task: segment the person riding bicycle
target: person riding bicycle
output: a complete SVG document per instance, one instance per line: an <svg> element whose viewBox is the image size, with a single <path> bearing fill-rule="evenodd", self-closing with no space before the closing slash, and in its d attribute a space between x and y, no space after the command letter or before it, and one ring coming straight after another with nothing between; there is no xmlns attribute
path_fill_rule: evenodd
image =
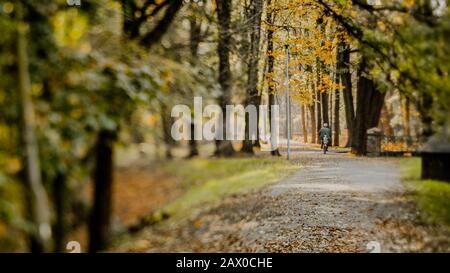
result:
<svg viewBox="0 0 450 273"><path fill-rule="evenodd" d="M324 137L327 136L328 140L328 144L332 143L331 142L331 130L328 125L327 123L324 123L323 127L320 129L319 134L321 142L321 148L323 148L324 144Z"/></svg>

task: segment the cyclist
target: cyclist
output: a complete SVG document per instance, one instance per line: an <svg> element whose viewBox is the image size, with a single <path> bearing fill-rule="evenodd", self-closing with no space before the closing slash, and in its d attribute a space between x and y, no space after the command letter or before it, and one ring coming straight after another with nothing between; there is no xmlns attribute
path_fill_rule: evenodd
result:
<svg viewBox="0 0 450 273"><path fill-rule="evenodd" d="M331 142L332 144L331 139L331 129L329 127L328 123L324 123L323 127L320 129L319 134L321 142L321 147L323 150L324 142L324 137L327 136L329 145Z"/></svg>

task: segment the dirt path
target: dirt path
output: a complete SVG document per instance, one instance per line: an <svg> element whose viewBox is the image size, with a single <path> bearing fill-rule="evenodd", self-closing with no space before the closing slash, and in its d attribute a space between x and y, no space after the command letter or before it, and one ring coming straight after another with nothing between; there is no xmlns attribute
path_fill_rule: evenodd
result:
<svg viewBox="0 0 450 273"><path fill-rule="evenodd" d="M147 229L123 250L134 251L156 251L177 252L182 251L205 252L368 252L368 247L380 247L382 252L405 252L448 250L448 238L418 222L418 215L413 206L406 201L400 180L397 160L358 158L332 153L326 156L312 151L295 155L303 167L291 177L277 184L242 195L232 196L211 208L200 210L185 223L171 225L165 224Z"/></svg>

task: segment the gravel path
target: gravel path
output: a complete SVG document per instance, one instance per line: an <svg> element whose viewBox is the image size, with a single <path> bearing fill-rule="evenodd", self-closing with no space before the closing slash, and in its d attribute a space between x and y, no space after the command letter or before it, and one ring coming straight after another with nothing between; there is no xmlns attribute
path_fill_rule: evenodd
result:
<svg viewBox="0 0 450 273"><path fill-rule="evenodd" d="M398 175L398 162L393 159L356 158L345 155L331 153L325 156L317 152L303 152L294 156L304 167L288 179L260 190L226 198L214 207L199 210L188 220L183 223L163 224L150 228L141 233L121 250L155 252L332 252L367 252L371 251L396 252L450 251L448 236L418 221L418 215L413 205L407 202Z"/></svg>

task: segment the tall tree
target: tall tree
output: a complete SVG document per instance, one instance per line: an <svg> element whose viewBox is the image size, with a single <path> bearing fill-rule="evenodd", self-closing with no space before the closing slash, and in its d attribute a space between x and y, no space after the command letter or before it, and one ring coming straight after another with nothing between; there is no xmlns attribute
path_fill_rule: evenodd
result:
<svg viewBox="0 0 450 273"><path fill-rule="evenodd" d="M55 221L53 229L54 239L54 252L63 252L65 249L66 243L66 237L70 230L69 223L70 200L70 192L67 183L67 174L60 170L54 179L53 184L53 199L55 210Z"/></svg>
<svg viewBox="0 0 450 273"><path fill-rule="evenodd" d="M231 104L232 78L230 64L230 49L229 47L232 41L231 28L231 18L232 0L216 0L217 11L217 15L219 27L219 34L218 47L217 49L219 57L219 82L222 92L219 98L219 104L222 110L222 113L226 113L226 106ZM216 140L216 147L215 156L231 156L235 153L231 141L225 139L227 132L228 123L221 121L222 133L224 137L224 140Z"/></svg>
<svg viewBox="0 0 450 273"><path fill-rule="evenodd" d="M322 78L326 72L324 64L322 59L318 55L316 58L316 70L317 82L316 86L317 92L316 98L318 103L317 114L317 132L319 132L325 122L329 124L328 105L328 94L326 90L322 89ZM326 35L326 26L324 22L324 18L320 16L317 20L318 27L321 35ZM322 36L320 42L320 46L323 47L325 42ZM318 142L321 143L320 135L318 135Z"/></svg>
<svg viewBox="0 0 450 273"><path fill-rule="evenodd" d="M341 92L339 88L336 88L335 92L334 103L334 117L333 121L334 125L334 131L333 136L334 146L340 146L340 92Z"/></svg>
<svg viewBox="0 0 450 273"><path fill-rule="evenodd" d="M96 151L95 166L93 176L94 182L94 201L92 209L89 230L89 252L97 252L105 249L110 241L111 232L110 228L111 224L112 206L112 192L113 184L114 162L114 145L117 135L115 131L109 130L102 130L98 135L96 147Z"/></svg>
<svg viewBox="0 0 450 273"><path fill-rule="evenodd" d="M344 42L340 42L338 48L338 64L337 62L339 77L340 81L343 87L343 94L345 110L345 114L346 122L348 133L348 138L347 142L346 147L351 147L355 116L352 80L350 69L350 48L348 44Z"/></svg>
<svg viewBox="0 0 450 273"><path fill-rule="evenodd" d="M310 103L305 106L307 109L307 113L309 113L309 127L311 134L310 143L317 143L316 118L316 106L315 91L313 82L312 77L308 77L306 80L306 85L309 91L310 91L309 95L311 99ZM307 66L306 71L312 75L312 68L311 66Z"/></svg>
<svg viewBox="0 0 450 273"><path fill-rule="evenodd" d="M311 120L310 124L311 134L311 143L317 143L317 139L316 122L316 117L314 104L308 106L310 115L310 120Z"/></svg>
<svg viewBox="0 0 450 273"><path fill-rule="evenodd" d="M89 252L97 252L102 250L108 245L111 233L112 196L114 163L114 147L119 131L119 127L117 123L115 128L107 128L111 126L100 129L97 135L95 163L93 172L94 188L94 197L93 206L90 217L89 230ZM149 48L157 44L163 36L168 30L178 11L182 8L183 0L169 0L162 2L156 2L152 0L145 1L141 7L138 7L136 0L122 0L123 23L124 38L128 40L138 39L143 47ZM139 32L142 24L159 14L162 10L166 10L162 17L150 31L143 33ZM120 120L120 114L114 113L107 113L111 116L117 115ZM148 13L150 5L154 8L152 12Z"/></svg>
<svg viewBox="0 0 450 273"><path fill-rule="evenodd" d="M316 116L316 106L317 102L316 101L316 97L313 85L311 82L309 85L312 91L313 102L308 106L309 108L311 123L310 121L311 137L311 143L317 143L318 138L317 137L317 126L316 121L317 123Z"/></svg>
<svg viewBox="0 0 450 273"><path fill-rule="evenodd" d="M316 122L316 128L315 130L317 134L316 141L317 139L317 143L321 143L320 136L318 133L322 127L323 123L322 122L322 97L320 92L318 89L317 84L315 94L315 106L316 104L315 110L317 119Z"/></svg>
<svg viewBox="0 0 450 273"><path fill-rule="evenodd" d="M173 123L173 119L171 116L170 108L167 103L168 102L161 101L160 104L160 111L162 130L163 136L163 140L165 144L165 157L169 160L173 158L172 149L175 143L175 142L172 137L171 132L171 128ZM192 128L192 123L191 126Z"/></svg>
<svg viewBox="0 0 450 273"><path fill-rule="evenodd" d="M29 213L33 228L31 234L31 248L33 252L42 252L49 251L52 233L50 222L50 209L47 194L42 182L39 154L39 149L35 129L36 125L33 101L31 95L29 68L29 63L27 49L27 34L30 26L24 21L24 12L22 2L18 1L16 6L17 32L17 39L16 43L17 55L17 73L19 97L19 106L21 117L20 123L23 147L22 145L22 151L25 168L25 180Z"/></svg>
<svg viewBox="0 0 450 273"><path fill-rule="evenodd" d="M250 34L250 43L247 74L247 91L246 104L247 106L252 105L258 107L260 99L258 89L259 52L261 35L261 25L263 6L263 0L251 0L251 18L249 18L251 31ZM246 112L245 119L245 139L243 145L242 152L253 154L253 142L250 129L250 114Z"/></svg>
<svg viewBox="0 0 450 273"><path fill-rule="evenodd" d="M328 110L329 114L329 119L330 129L333 129L334 119L333 121L334 115L333 116L334 107L333 109L334 103L333 105L334 99L334 90L333 88L335 87L332 87L328 95L329 106ZM331 79L334 77L330 77Z"/></svg>
<svg viewBox="0 0 450 273"><path fill-rule="evenodd" d="M357 105L352 143L352 153L359 155L365 155L367 146L367 130L374 127L378 126L381 114L381 111L384 103L385 93L381 93L378 89L374 81L367 76L368 67L365 58L362 59L358 73L357 100Z"/></svg>
<svg viewBox="0 0 450 273"><path fill-rule="evenodd" d="M274 55L274 44L273 40L274 32L271 27L275 20L275 13L272 6L272 0L267 0L267 20L269 27L267 33L267 72L269 76L268 90L269 102L268 101L269 107L269 118L271 133L273 129L272 126L272 117L273 119L272 106L276 106L276 100L275 95L276 91L275 89L275 85L272 78L274 75L275 56ZM281 156L278 147L272 147L271 155L276 156Z"/></svg>
<svg viewBox="0 0 450 273"><path fill-rule="evenodd" d="M307 119L307 110L305 104L301 105L301 124L302 128L303 138L304 143L308 143L308 136Z"/></svg>
<svg viewBox="0 0 450 273"><path fill-rule="evenodd" d="M322 92L321 95L321 101L322 117L323 123L326 123L330 125L329 110L329 94L326 92Z"/></svg>

